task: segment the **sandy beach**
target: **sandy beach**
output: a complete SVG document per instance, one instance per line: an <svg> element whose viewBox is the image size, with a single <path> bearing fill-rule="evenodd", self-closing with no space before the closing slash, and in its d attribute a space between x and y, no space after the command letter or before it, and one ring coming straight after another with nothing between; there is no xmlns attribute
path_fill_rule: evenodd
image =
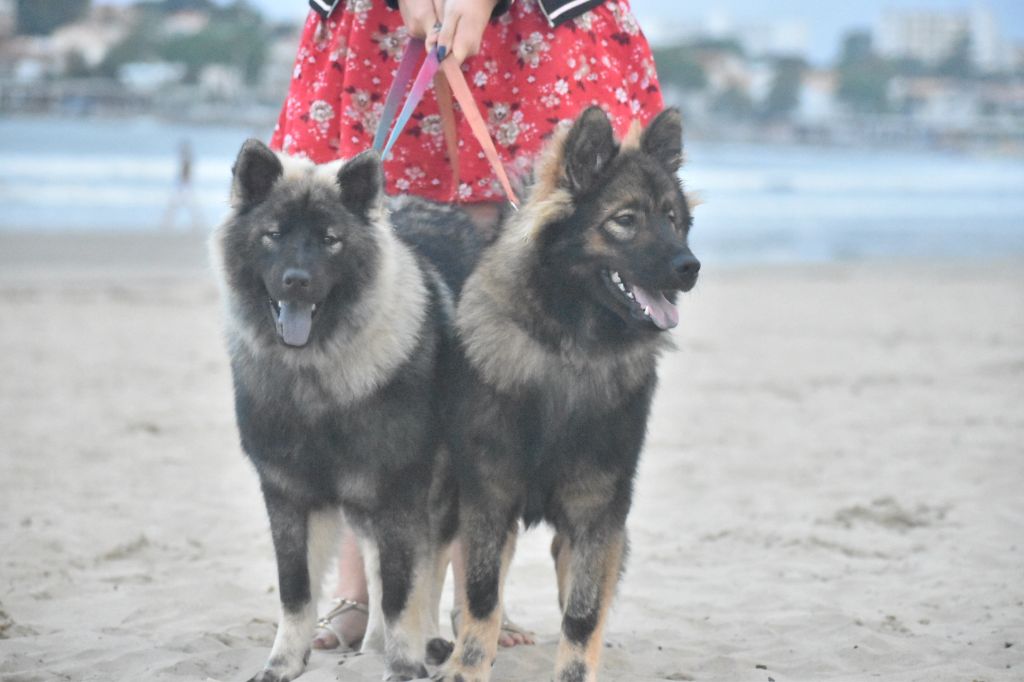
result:
<svg viewBox="0 0 1024 682"><path fill-rule="evenodd" d="M609 623L603 681L690 680L730 682L898 681L959 682L1024 680L1024 263L886 263L720 269L709 262L696 291L682 300L677 352L666 356L630 522L632 556ZM201 238L192 235L0 234L0 661L0 680L245 680L263 665L276 627L276 571L256 477L238 447L218 297ZM508 584L510 614L538 635L538 645L500 652L494 681L549 680L559 628L547 531L523 535ZM378 681L382 663L375 657L317 652L303 681Z"/></svg>

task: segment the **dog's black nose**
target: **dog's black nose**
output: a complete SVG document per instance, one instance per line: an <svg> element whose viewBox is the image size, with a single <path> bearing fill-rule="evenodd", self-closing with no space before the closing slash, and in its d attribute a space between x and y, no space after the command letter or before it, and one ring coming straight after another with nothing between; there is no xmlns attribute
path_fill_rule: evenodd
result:
<svg viewBox="0 0 1024 682"><path fill-rule="evenodd" d="M701 266L699 261L691 252L687 251L673 257L672 264L673 269L679 276L687 278L696 278Z"/></svg>
<svg viewBox="0 0 1024 682"><path fill-rule="evenodd" d="M309 288L311 281L311 276L308 271L296 268L289 268L283 273L282 282L286 291L295 291Z"/></svg>

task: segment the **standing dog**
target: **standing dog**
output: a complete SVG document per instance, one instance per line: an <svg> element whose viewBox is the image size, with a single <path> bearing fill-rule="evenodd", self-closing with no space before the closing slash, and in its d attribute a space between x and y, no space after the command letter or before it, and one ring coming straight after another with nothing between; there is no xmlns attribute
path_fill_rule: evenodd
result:
<svg viewBox="0 0 1024 682"><path fill-rule="evenodd" d="M228 312L227 329L241 444L257 470L269 518L278 568L281 620L268 662L254 680L280 682L300 676L308 659L320 585L329 552L337 547L340 509L362 542L370 589L370 622L364 648L384 647L388 681L424 677L425 638L436 633L439 590L446 562L443 553L456 528L453 483L442 445L443 364L452 347L450 293L438 274L394 233L384 211L380 160L373 152L325 166L277 155L256 140L244 144L234 168L233 211L215 236Z"/></svg>
<svg viewBox="0 0 1024 682"><path fill-rule="evenodd" d="M503 579L512 554L519 518L529 527L544 519L557 529L553 547L563 619L556 669L557 682L596 681L606 614L622 570L627 547L625 524L656 378L656 357L669 343L664 332L678 324L675 294L694 288L700 266L687 244L691 212L676 175L682 161L681 119L677 110L666 110L644 130L634 129L621 145L615 141L610 122L598 107L586 110L567 133L555 139L538 165L524 209L508 218L497 241L487 249L463 288L455 320L463 358L455 377L451 448L459 485L459 527L467 562L466 613L453 653L436 679L451 682L488 681L501 621Z"/></svg>

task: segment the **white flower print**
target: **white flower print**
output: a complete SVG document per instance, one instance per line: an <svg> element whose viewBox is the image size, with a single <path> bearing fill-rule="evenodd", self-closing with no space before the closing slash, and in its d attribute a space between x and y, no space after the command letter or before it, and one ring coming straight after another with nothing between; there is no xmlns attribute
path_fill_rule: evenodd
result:
<svg viewBox="0 0 1024 682"><path fill-rule="evenodd" d="M483 87L487 84L488 80L488 75L483 71L477 71L474 75L472 80L474 85L478 87Z"/></svg>
<svg viewBox="0 0 1024 682"><path fill-rule="evenodd" d="M335 117L335 112L333 108L328 102L322 100L318 100L311 103L309 114L313 120L322 124L328 122Z"/></svg>
<svg viewBox="0 0 1024 682"><path fill-rule="evenodd" d="M357 14L365 14L371 10L373 4L372 0L347 0L346 5L346 11L347 11Z"/></svg>
<svg viewBox="0 0 1024 682"><path fill-rule="evenodd" d="M491 108L488 115L489 123L493 126L498 126L510 117L511 111L511 106L507 103L503 103L499 102L494 104Z"/></svg>
<svg viewBox="0 0 1024 682"><path fill-rule="evenodd" d="M385 29L373 34L372 39L379 47L380 51L386 54L389 58L399 60L404 51L406 34L404 30L396 30L390 31Z"/></svg>
<svg viewBox="0 0 1024 682"><path fill-rule="evenodd" d="M636 36L641 32L637 21L635 17L625 4L617 1L610 3L609 7L620 30L630 36Z"/></svg>
<svg viewBox="0 0 1024 682"><path fill-rule="evenodd" d="M425 116L420 123L420 127L423 133L432 136L439 136L443 134L443 128L441 115L436 114Z"/></svg>
<svg viewBox="0 0 1024 682"><path fill-rule="evenodd" d="M512 146L516 141L520 133L519 123L513 119L499 126L496 137L496 141L503 146Z"/></svg>
<svg viewBox="0 0 1024 682"><path fill-rule="evenodd" d="M628 99L628 94L624 88L620 87L615 90L615 97L618 102L622 103L626 103Z"/></svg>
<svg viewBox="0 0 1024 682"><path fill-rule="evenodd" d="M363 129L371 134L375 132L383 110L383 102L374 103L372 97L368 91L356 88L351 94L351 103L345 110L345 117L353 122L357 122L362 125Z"/></svg>
<svg viewBox="0 0 1024 682"><path fill-rule="evenodd" d="M540 64L543 55L550 50L550 45L545 40L543 35L539 32L535 31L525 38L521 40L517 48L517 53L519 60L533 68L537 68Z"/></svg>
<svg viewBox="0 0 1024 682"><path fill-rule="evenodd" d="M547 108L555 108L559 106L561 102L561 98L555 94L549 94L542 96L540 100L541 104Z"/></svg>
<svg viewBox="0 0 1024 682"><path fill-rule="evenodd" d="M569 84L567 80L563 78L559 78L554 85L554 89L557 94L563 96L569 93Z"/></svg>
<svg viewBox="0 0 1024 682"><path fill-rule="evenodd" d="M580 29L586 31L591 31L593 28L594 16L591 11L587 11L573 19L576 26Z"/></svg>

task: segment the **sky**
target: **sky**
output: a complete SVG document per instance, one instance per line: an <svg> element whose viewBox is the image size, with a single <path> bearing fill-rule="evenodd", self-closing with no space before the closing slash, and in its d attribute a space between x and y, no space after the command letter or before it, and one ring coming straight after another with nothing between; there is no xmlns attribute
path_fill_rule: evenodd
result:
<svg viewBox="0 0 1024 682"><path fill-rule="evenodd" d="M737 24L778 19L794 19L804 21L810 31L810 55L813 61L821 63L829 61L835 56L842 34L850 28L871 28L885 9L938 9L965 10L978 0L858 0L854 2L820 2L804 0L773 0L769 3L759 0L716 0L702 3L691 0L632 0L631 5L642 26L651 27L676 22L701 23L713 14L724 15ZM986 4L995 12L1006 36L1024 44L1024 0L986 0ZM248 0L273 18L299 20L306 16L308 5L305 0ZM127 5L132 0L98 0Z"/></svg>

